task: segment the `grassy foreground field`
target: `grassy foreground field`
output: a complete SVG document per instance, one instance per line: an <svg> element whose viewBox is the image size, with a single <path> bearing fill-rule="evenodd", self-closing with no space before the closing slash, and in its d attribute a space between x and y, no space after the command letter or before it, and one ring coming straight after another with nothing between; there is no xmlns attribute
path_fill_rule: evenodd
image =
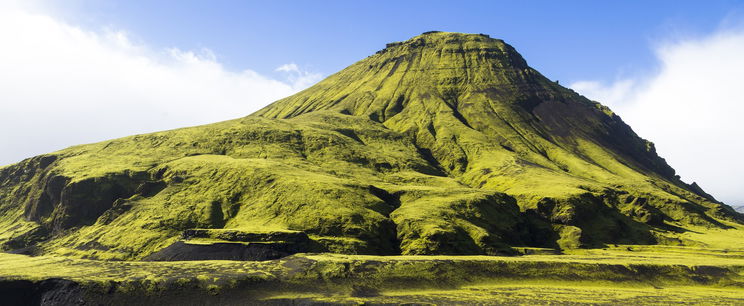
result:
<svg viewBox="0 0 744 306"><path fill-rule="evenodd" d="M511 257L483 256L376 256L321 254L299 254L272 261L252 262L228 261L152 262L99 261L48 256L33 257L11 254L0 254L0 272L5 303L12 303L15 296L28 300L29 296L40 303L65 304L80 302L114 304L130 304L134 303L195 305L208 303L239 304L254 302L273 304L298 303L388 304L411 303L448 304L452 303L577 304L617 303L638 304L663 303L744 304L744 248L730 249L659 246L618 246L604 249L577 250L561 255L530 255Z"/></svg>

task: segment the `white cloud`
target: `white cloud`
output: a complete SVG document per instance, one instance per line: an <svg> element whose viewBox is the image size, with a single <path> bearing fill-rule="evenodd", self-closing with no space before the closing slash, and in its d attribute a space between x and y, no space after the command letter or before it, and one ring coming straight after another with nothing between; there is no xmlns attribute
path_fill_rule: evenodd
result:
<svg viewBox="0 0 744 306"><path fill-rule="evenodd" d="M608 106L614 106L620 104L624 101L629 100L631 94L633 94L633 90L637 83L636 80L626 79L617 81L610 85L609 86L597 81L580 81L570 84L569 87L596 101L600 101Z"/></svg>
<svg viewBox="0 0 744 306"><path fill-rule="evenodd" d="M294 63L288 63L290 64L285 64L277 68L275 71L300 73L299 67Z"/></svg>
<svg viewBox="0 0 744 306"><path fill-rule="evenodd" d="M293 83L294 83L296 87L303 88L308 87L316 82L321 79L321 75L316 73L312 73L305 70L300 69L299 66L294 63L290 63L288 64L284 64L274 70L280 72L284 72L288 74L288 80Z"/></svg>
<svg viewBox="0 0 744 306"><path fill-rule="evenodd" d="M310 85L320 79L320 75L301 70L297 65L289 66L287 82L268 78L250 70L235 72L225 69L209 49L193 51L176 49L154 50L145 44L132 42L126 32L113 30L90 31L60 21L52 17L5 3L0 11L0 130L0 165L11 163L26 157L59 149L72 145L108 139L133 134L208 123L245 116L273 101L291 94Z"/></svg>
<svg viewBox="0 0 744 306"><path fill-rule="evenodd" d="M681 40L662 44L655 49L660 65L658 73L651 76L621 80L609 85L590 81L573 83L571 87L590 98L603 102L613 108L639 135L656 143L658 150L686 181L696 181L705 189L720 200L733 205L744 204L744 85L744 30L721 30L707 37Z"/></svg>

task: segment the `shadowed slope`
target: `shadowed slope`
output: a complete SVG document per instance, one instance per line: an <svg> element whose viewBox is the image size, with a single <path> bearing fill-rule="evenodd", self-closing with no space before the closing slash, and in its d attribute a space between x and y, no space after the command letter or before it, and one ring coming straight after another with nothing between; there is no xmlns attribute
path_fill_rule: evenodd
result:
<svg viewBox="0 0 744 306"><path fill-rule="evenodd" d="M515 253L511 246L527 246L572 248L607 244L694 243L676 237L690 225L726 229L725 222L742 222L742 216L706 195L700 188L682 183L663 159L656 155L653 144L640 138L610 110L552 82L531 68L511 46L483 35L432 32L392 45L298 94L279 101L246 118L208 125L129 137L65 149L0 169L0 239L6 249L24 249L29 252L121 259L142 258L181 239L181 232L194 228L233 229L248 232L303 230L312 241L304 251L382 254L482 254Z"/></svg>

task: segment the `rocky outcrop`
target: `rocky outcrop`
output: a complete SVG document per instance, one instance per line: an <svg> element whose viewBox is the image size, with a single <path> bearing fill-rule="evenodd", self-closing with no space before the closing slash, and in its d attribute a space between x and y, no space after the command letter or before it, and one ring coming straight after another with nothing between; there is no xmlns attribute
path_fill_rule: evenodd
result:
<svg viewBox="0 0 744 306"><path fill-rule="evenodd" d="M200 229L191 229L183 232L181 236L182 240L174 243L155 253L148 255L144 260L155 261L213 260L242 260L259 261L276 259L297 253L315 251L323 251L322 246L308 237L305 233L297 231L259 231Z"/></svg>
<svg viewBox="0 0 744 306"><path fill-rule="evenodd" d="M225 242L191 243L184 241L178 241L163 249L147 256L143 260L150 261L178 261L201 260L242 260L259 261L277 259L306 250L297 248L297 246L291 243L281 242L255 242L247 243Z"/></svg>
<svg viewBox="0 0 744 306"><path fill-rule="evenodd" d="M22 280L6 280L0 279L0 295L3 305L81 305L86 304L86 297L85 290L76 282L68 280L55 278L51 278L38 281Z"/></svg>

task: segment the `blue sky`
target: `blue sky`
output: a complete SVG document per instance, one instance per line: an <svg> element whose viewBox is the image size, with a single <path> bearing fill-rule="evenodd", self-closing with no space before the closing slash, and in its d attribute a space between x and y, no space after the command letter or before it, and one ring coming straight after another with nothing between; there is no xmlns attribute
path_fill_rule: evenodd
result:
<svg viewBox="0 0 744 306"><path fill-rule="evenodd" d="M396 41L400 41L430 30L482 33L510 42L537 70L584 95L611 107L641 136L655 142L658 151L688 183L696 181L707 191L731 205L744 205L744 142L738 140L744 135L744 91L740 90L744 74L744 1L377 1L247 1L1 0L0 9L0 149L0 166L74 145L135 134L215 122L245 116L278 99L294 93Z"/></svg>
<svg viewBox="0 0 744 306"><path fill-rule="evenodd" d="M172 0L135 1L95 1L60 1L55 4L55 9L69 22L92 28L105 26L126 29L139 39L153 46L163 48L176 46L182 49L210 48L229 69L239 70L247 68L267 74L286 62L293 62L306 69L328 75L384 47L385 43L403 40L430 30L476 33L485 33L505 40L517 48L531 65L550 77L567 83L586 78L611 80L621 75L652 67L655 63L652 48L657 41L700 35L714 31L725 20L741 15L744 5L741 1L494 1L179 1Z"/></svg>

